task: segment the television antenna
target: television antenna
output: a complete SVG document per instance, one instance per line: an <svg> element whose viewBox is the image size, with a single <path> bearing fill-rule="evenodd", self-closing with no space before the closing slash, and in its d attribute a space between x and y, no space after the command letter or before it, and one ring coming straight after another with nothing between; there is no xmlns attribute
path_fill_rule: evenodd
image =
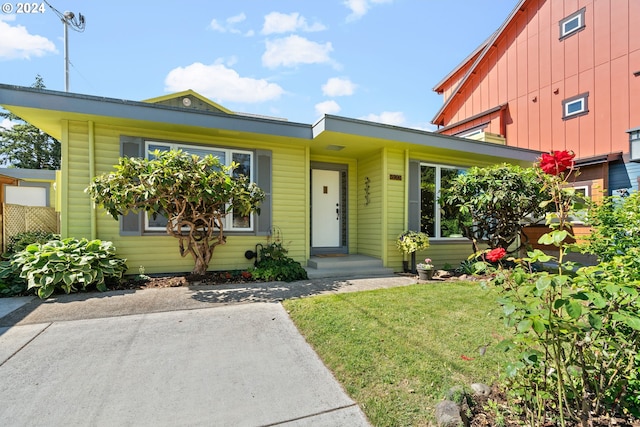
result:
<svg viewBox="0 0 640 427"><path fill-rule="evenodd" d="M64 62L65 84L65 92L69 92L69 59L68 36L68 27L78 32L83 32L85 29L86 21L84 16L79 12L77 17L73 12L67 11L63 13L54 8L51 4L44 0L44 2L62 21L64 28Z"/></svg>

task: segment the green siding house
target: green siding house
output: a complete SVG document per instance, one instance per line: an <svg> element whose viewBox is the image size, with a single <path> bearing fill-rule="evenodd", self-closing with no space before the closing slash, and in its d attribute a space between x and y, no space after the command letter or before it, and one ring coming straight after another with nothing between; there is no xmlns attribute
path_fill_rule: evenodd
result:
<svg viewBox="0 0 640 427"><path fill-rule="evenodd" d="M223 162L236 161L267 194L260 213L250 218L228 217L226 226L227 244L216 248L210 267L214 270L242 269L251 266L244 253L267 241L272 230L277 230L291 257L306 266L317 255L335 254L368 256L380 260L383 266L399 272L402 268L402 255L395 247L396 237L405 230L422 228L430 233L431 246L426 253L440 268L447 262L455 265L468 256L471 250L470 242L445 229L447 213L437 204L437 191L452 177L469 167L506 162L529 166L539 157L539 152L453 137L417 130L328 115L313 124L304 124L231 112L190 90L140 102L5 85L0 85L0 105L61 141L62 145L62 164L59 186L62 235L113 240L120 256L125 257L132 274L142 265L148 273L191 271L192 259L179 257L176 239L166 235L161 219L148 218L143 214L130 214L116 221L102 210L94 207L85 190L93 176L111 171L120 156L146 156L150 150L180 148L189 152L218 155Z"/></svg>

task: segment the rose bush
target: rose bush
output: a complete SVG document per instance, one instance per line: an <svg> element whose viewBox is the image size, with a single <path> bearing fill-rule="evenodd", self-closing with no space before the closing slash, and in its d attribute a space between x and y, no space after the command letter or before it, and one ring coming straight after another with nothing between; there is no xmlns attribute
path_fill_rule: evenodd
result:
<svg viewBox="0 0 640 427"><path fill-rule="evenodd" d="M539 243L555 246L559 254L557 259L538 250L528 252L527 257L506 259L515 267L507 269L500 263L496 266L482 262L476 263L476 270L492 273L486 284L495 286L501 294L499 301L502 307L505 324L513 329L513 336L503 341L499 347L517 353L517 358L506 368L508 396L512 401L511 410L525 418L530 425L591 425L594 418L601 416L640 418L640 382L638 376L640 365L640 277L630 275L622 266L635 262L628 258L638 255L634 250L610 260L606 258L595 266L577 268L575 264L565 261L566 252L574 247L566 242L570 237L568 220L576 202L575 191L569 184L569 178L575 172L572 152L553 152L539 159L538 172L553 177L548 182L551 199L543 203L555 207L555 212L547 216L547 225L553 230L540 238ZM551 262L557 263L557 272L536 271L533 265ZM504 255L494 250L485 254L486 259L493 262L502 260Z"/></svg>
<svg viewBox="0 0 640 427"><path fill-rule="evenodd" d="M551 153L543 153L540 158L539 165L543 172L547 174L557 176L567 171L573 170L574 166L574 160L575 154L571 151L564 150L560 151L555 150Z"/></svg>

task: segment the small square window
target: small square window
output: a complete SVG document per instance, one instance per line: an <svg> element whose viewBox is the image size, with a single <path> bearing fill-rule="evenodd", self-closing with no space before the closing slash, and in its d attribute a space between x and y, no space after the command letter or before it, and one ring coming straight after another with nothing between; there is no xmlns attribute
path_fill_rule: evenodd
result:
<svg viewBox="0 0 640 427"><path fill-rule="evenodd" d="M567 119L586 114L588 113L588 93L584 93L574 97L567 99L563 101L563 119Z"/></svg>
<svg viewBox="0 0 640 427"><path fill-rule="evenodd" d="M585 8L583 8L578 11L570 15L559 22L560 32L560 41L567 37L579 31L585 27L584 16L585 12Z"/></svg>

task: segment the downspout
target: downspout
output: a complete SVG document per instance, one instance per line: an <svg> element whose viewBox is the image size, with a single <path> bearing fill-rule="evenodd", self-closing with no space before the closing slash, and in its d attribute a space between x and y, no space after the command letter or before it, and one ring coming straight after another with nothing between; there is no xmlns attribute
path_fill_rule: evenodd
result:
<svg viewBox="0 0 640 427"><path fill-rule="evenodd" d="M305 258L308 262L311 256L311 221L310 217L311 213L311 185L310 148L308 145L305 149L305 163L304 167L305 173L305 193L305 200L304 204L305 208L305 231L304 244Z"/></svg>
<svg viewBox="0 0 640 427"><path fill-rule="evenodd" d="M507 125L506 121L507 117L507 108L508 104L506 102L502 107L500 113L500 130L501 134L505 140L505 145L508 145L506 141L507 139L507 134L506 136L507 129Z"/></svg>
<svg viewBox="0 0 640 427"><path fill-rule="evenodd" d="M382 195L381 193L382 201L382 212L383 212L381 224L381 236L382 258L383 264L386 268L389 262L388 257L388 218L389 214L388 209L388 183L387 179L388 175L388 148L383 148L381 153L382 161L382 174L381 179Z"/></svg>
<svg viewBox="0 0 640 427"><path fill-rule="evenodd" d="M95 175L95 130L93 121L88 121L89 141L88 153L89 161L89 181L91 181ZM94 201L90 201L90 230L91 240L97 239L97 211L93 202Z"/></svg>
<svg viewBox="0 0 640 427"><path fill-rule="evenodd" d="M60 191L60 233L63 238L69 237L69 200L68 196L69 188L69 125L68 120L62 120L61 125L61 134L62 138L61 143L61 176L59 193Z"/></svg>
<svg viewBox="0 0 640 427"><path fill-rule="evenodd" d="M404 192L405 196L403 200L404 208L403 206L404 218L403 230L408 230L409 224L409 164L410 154L409 150L405 150L405 155L404 164L405 162L404 171L404 177L405 175L404 184Z"/></svg>

